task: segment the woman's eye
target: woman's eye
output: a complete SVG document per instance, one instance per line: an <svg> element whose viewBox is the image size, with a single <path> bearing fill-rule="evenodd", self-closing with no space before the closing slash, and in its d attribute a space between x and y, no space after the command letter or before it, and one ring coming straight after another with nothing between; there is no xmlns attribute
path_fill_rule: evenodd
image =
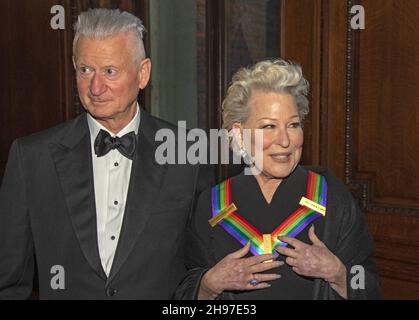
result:
<svg viewBox="0 0 419 320"><path fill-rule="evenodd" d="M267 125L262 126L262 129L271 129L275 128L275 125L271 124L267 124Z"/></svg>
<svg viewBox="0 0 419 320"><path fill-rule="evenodd" d="M295 123L291 123L290 126L292 128L300 128L301 127L301 123L299 122L293 122Z"/></svg>

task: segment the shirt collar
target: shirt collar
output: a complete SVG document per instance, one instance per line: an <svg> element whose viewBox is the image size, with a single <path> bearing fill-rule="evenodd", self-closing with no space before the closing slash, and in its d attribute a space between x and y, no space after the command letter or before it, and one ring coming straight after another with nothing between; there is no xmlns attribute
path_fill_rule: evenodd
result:
<svg viewBox="0 0 419 320"><path fill-rule="evenodd" d="M87 120L89 128L91 139L92 144L93 144L96 138L96 137L100 130L103 130L107 132L113 137L117 136L120 137L132 131L134 131L137 135L140 123L140 109L138 103L137 104L137 109L136 114L129 124L125 126L125 127L116 134L113 133L106 128L95 119L88 113L87 114Z"/></svg>

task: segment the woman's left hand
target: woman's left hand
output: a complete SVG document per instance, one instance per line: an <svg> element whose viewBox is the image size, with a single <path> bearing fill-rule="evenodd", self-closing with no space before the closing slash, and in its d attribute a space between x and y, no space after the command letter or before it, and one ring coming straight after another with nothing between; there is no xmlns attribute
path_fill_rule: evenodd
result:
<svg viewBox="0 0 419 320"><path fill-rule="evenodd" d="M297 239L284 236L278 237L280 241L290 244L294 249L286 247L278 246L275 249L282 255L287 256L286 263L292 267L293 271L302 276L304 276L323 279L329 283L333 289L339 293L342 297L347 298L346 277L346 268L337 256L332 253L321 240L319 240L314 231L314 226L311 226L309 230L309 238L313 244L311 245L305 243Z"/></svg>

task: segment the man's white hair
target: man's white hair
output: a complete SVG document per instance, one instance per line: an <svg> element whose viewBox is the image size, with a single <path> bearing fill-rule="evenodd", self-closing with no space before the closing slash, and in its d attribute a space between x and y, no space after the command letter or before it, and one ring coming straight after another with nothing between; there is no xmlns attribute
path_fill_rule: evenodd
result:
<svg viewBox="0 0 419 320"><path fill-rule="evenodd" d="M90 38L102 39L114 36L120 33L132 33L135 42L133 47L134 63L138 64L146 57L143 40L143 34L146 30L141 20L132 14L124 11L122 12L118 9L113 10L101 8L96 8L80 13L74 26L75 36L73 42L73 56L76 57L76 51L77 43L80 37L83 36Z"/></svg>

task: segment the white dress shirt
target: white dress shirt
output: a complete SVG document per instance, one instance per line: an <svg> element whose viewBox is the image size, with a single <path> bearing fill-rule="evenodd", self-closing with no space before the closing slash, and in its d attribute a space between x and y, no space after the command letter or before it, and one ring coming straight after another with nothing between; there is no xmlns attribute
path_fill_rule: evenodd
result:
<svg viewBox="0 0 419 320"><path fill-rule="evenodd" d="M134 131L137 135L140 122L140 111L137 104L137 113L131 122L119 132L115 135L98 122L88 113L87 117L91 138L92 156L97 225L98 245L101 262L105 273L109 276L114 258L120 234L125 209L132 164L132 160L125 157L116 149L112 150L102 157L97 157L94 150L94 142L100 129L107 131L113 137L117 136L121 137L129 132Z"/></svg>

